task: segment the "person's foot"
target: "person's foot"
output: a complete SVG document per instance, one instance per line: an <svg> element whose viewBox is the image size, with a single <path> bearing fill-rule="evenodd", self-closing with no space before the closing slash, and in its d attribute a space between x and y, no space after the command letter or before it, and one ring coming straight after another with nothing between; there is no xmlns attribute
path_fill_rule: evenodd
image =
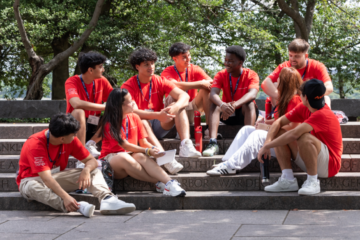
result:
<svg viewBox="0 0 360 240"><path fill-rule="evenodd" d="M91 140L89 141L85 144L85 147L94 158L95 156L95 158L100 156L100 152L98 151L97 150L96 142Z"/></svg>
<svg viewBox="0 0 360 240"><path fill-rule="evenodd" d="M265 187L264 190L268 192L280 192L297 191L299 190L297 179L295 178L292 180L288 180L284 178L280 177L279 177L278 181L271 185Z"/></svg>
<svg viewBox="0 0 360 240"><path fill-rule="evenodd" d="M201 153L195 149L195 148L191 140L189 139L187 139L183 145L180 145L180 151L179 156L182 157L201 157Z"/></svg>
<svg viewBox="0 0 360 240"><path fill-rule="evenodd" d="M234 169L229 168L226 163L220 163L219 165L212 169L207 171L207 175L213 176L228 175L232 175L236 174L236 170Z"/></svg>
<svg viewBox="0 0 360 240"><path fill-rule="evenodd" d="M317 178L315 182L315 180L306 180L303 184L301 188L299 189L298 194L301 195L312 195L320 193L320 182Z"/></svg>
<svg viewBox="0 0 360 240"><path fill-rule="evenodd" d="M180 187L180 183L177 182L177 180L171 180L165 187L164 192L163 190L163 195L171 196L176 197L184 197L186 194L185 190Z"/></svg>
<svg viewBox="0 0 360 240"><path fill-rule="evenodd" d="M93 216L95 209L95 205L87 203L88 202L81 201L77 203L81 204L79 205L79 209L77 211L79 212L86 217L90 218L91 217Z"/></svg>
<svg viewBox="0 0 360 240"><path fill-rule="evenodd" d="M156 187L156 191L162 193L163 193L165 188L165 184L159 181L159 183L158 181L155 185Z"/></svg>
<svg viewBox="0 0 360 240"><path fill-rule="evenodd" d="M171 174L175 175L176 174L183 169L183 165L179 163L179 162L174 159L171 162L164 164L164 168Z"/></svg>
<svg viewBox="0 0 360 240"><path fill-rule="evenodd" d="M207 146L205 150L203 152L203 156L204 156L208 157L213 156L219 153L219 146L214 142L210 142Z"/></svg>
<svg viewBox="0 0 360 240"><path fill-rule="evenodd" d="M104 215L121 215L129 213L135 211L136 209L135 205L131 203L127 203L118 199L116 196L111 196L111 197L104 199L101 202L100 209L100 213Z"/></svg>
<svg viewBox="0 0 360 240"><path fill-rule="evenodd" d="M206 129L204 132L204 139L210 139L209 130L210 129Z"/></svg>

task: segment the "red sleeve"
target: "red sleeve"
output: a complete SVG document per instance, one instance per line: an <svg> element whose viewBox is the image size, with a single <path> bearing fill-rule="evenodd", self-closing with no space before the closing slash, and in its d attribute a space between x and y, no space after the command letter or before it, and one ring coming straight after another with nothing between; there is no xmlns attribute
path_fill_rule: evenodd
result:
<svg viewBox="0 0 360 240"><path fill-rule="evenodd" d="M288 120L292 122L297 122L301 123L304 122L305 118L304 117L304 108L308 109L301 103L299 103L296 107L285 115Z"/></svg>
<svg viewBox="0 0 360 240"><path fill-rule="evenodd" d="M68 102L71 98L76 97L80 98L78 91L77 85L74 80L72 79L76 77L74 76L70 78L65 82L65 88L66 98Z"/></svg>
<svg viewBox="0 0 360 240"><path fill-rule="evenodd" d="M325 133L328 129L328 121L322 121L322 119L326 119L326 116L323 116L323 113L319 111L318 111L314 113L309 117L309 118L304 121L306 123L313 127L315 133L318 133L324 131Z"/></svg>
<svg viewBox="0 0 360 240"><path fill-rule="evenodd" d="M161 76L162 87L163 85L163 90L164 90L166 94L170 94L171 91L175 88L176 88L176 85L171 81L166 80L166 78L162 77Z"/></svg>
<svg viewBox="0 0 360 240"><path fill-rule="evenodd" d="M137 114L133 114L134 118L135 121L138 127L138 140L143 139L148 137L148 135L139 116Z"/></svg>
<svg viewBox="0 0 360 240"><path fill-rule="evenodd" d="M107 102L108 97L111 92L113 89L113 88L108 80L104 77L102 78L103 84L103 97L102 101L105 102Z"/></svg>
<svg viewBox="0 0 360 240"><path fill-rule="evenodd" d="M223 77L221 73L222 72L218 72L214 77L212 86L210 87L215 88L217 88L222 89L223 87Z"/></svg>
<svg viewBox="0 0 360 240"><path fill-rule="evenodd" d="M316 71L317 69L318 76L317 76L319 81L320 80L324 82L324 83L330 81L331 81L331 79L328 73L327 69L323 63L319 62L317 62Z"/></svg>
<svg viewBox="0 0 360 240"><path fill-rule="evenodd" d="M279 75L283 67L282 68L282 64L281 64L267 77L271 79L273 83L276 82L277 82L277 80L279 77Z"/></svg>
<svg viewBox="0 0 360 240"><path fill-rule="evenodd" d="M72 152L69 154L71 155L77 159L81 161L82 160L83 160L87 157L88 157L90 153L88 151L82 144L80 140L76 137L75 137L71 144L72 144Z"/></svg>
<svg viewBox="0 0 360 240"><path fill-rule="evenodd" d="M302 102L300 97L296 96L292 98L287 107L286 111L287 113L291 111L293 109L300 103Z"/></svg>
<svg viewBox="0 0 360 240"><path fill-rule="evenodd" d="M47 152L46 146L40 145L42 144L37 143L37 145L33 145L32 148L28 147L27 156L27 157L29 161L29 165L31 166L31 173L35 174L36 173L42 172L47 170L51 170L51 166L48 164L50 163L48 155L48 150Z"/></svg>
<svg viewBox="0 0 360 240"><path fill-rule="evenodd" d="M254 71L251 71L250 69L249 80L249 89L257 89L259 92L259 82L260 82L258 74Z"/></svg>
<svg viewBox="0 0 360 240"><path fill-rule="evenodd" d="M174 79L173 75L171 73L171 69L172 68L169 67L165 68L161 74L161 77L166 78L168 80L173 80L177 81L178 80Z"/></svg>
<svg viewBox="0 0 360 240"><path fill-rule="evenodd" d="M211 77L207 75L203 69L198 66L194 66L193 70L194 76L194 81L198 81L203 80L211 79Z"/></svg>

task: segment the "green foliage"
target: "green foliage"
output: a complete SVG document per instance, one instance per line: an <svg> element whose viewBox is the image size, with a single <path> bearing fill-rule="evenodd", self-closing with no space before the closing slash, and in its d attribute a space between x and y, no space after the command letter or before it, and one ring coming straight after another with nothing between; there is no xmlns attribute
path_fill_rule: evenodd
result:
<svg viewBox="0 0 360 240"><path fill-rule="evenodd" d="M50 118L0 118L0 122L3 123L48 123L50 122Z"/></svg>

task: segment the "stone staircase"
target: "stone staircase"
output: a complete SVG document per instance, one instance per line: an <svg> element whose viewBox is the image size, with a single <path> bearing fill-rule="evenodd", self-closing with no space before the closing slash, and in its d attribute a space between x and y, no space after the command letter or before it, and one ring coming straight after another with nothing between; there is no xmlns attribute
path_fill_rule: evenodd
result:
<svg viewBox="0 0 360 240"><path fill-rule="evenodd" d="M341 126L343 136L344 152L342 158L342 167L339 174L329 179L320 179L322 192L315 196L299 196L295 193L264 193L259 170L259 164L257 160L253 160L251 164L240 173L232 176L214 177L207 176L205 172L215 163L221 162L221 158L228 148L240 127L220 125L219 130L224 139L218 141L221 155L210 157L203 157L196 159L176 157L178 161L184 165L184 169L177 175L171 177L178 180L187 192L186 198L177 198L165 197L161 194L154 192L155 188L153 184L139 181L130 177L115 182L115 188L120 199L135 203L138 209L268 209L356 209L360 207L360 122L350 122ZM40 203L28 202L20 196L15 180L15 173L18 166L19 155L23 144L29 136L48 127L48 124L0 124L0 210L49 210L50 208ZM168 134L168 138L161 141L165 149L178 149L180 141L175 139L175 130ZM271 181L276 181L281 171L276 159L271 159L270 170ZM99 206L97 199L88 194L72 194L76 199L91 202ZM306 178L306 175L295 164L293 168L300 186ZM77 160L72 158L68 162L68 168L74 168ZM209 141L203 140L204 147Z"/></svg>

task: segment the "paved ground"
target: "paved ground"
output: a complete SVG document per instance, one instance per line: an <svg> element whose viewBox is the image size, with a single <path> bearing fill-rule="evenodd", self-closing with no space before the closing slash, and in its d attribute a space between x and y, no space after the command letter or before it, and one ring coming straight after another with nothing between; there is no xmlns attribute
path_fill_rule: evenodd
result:
<svg viewBox="0 0 360 240"><path fill-rule="evenodd" d="M125 216L102 216L98 211L92 219L87 219L76 213L70 214L64 214L55 212L15 211L0 211L0 239L7 239L87 239L144 239L148 240L159 239L227 239L240 240L247 239L251 240L280 239L293 240L298 239L302 240L323 239L360 239L360 211L345 210L341 211L323 210L301 210L297 211L275 210L260 210L256 211L240 210L229 210L213 211L209 210L159 211L147 210L145 211L138 211Z"/></svg>

